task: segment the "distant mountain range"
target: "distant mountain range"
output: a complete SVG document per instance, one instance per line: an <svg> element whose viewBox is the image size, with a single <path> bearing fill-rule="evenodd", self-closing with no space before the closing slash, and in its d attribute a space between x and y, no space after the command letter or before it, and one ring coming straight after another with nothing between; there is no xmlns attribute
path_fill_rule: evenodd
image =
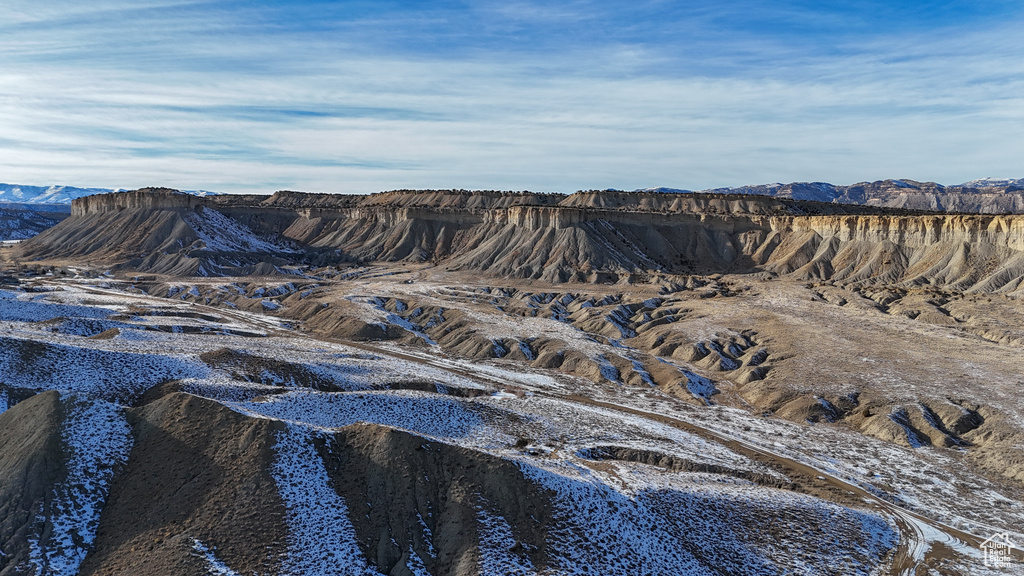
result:
<svg viewBox="0 0 1024 576"><path fill-rule="evenodd" d="M960 185L960 186L970 188L1003 187L1008 187L1013 186L1020 187L1024 187L1024 178L1016 179L994 178L988 177L967 182Z"/></svg>
<svg viewBox="0 0 1024 576"><path fill-rule="evenodd" d="M923 210L975 213L1024 213L1024 179L983 178L957 185L946 186L933 182L922 182L906 179L893 179L871 182L862 182L850 185L838 185L822 182L800 182L787 184L777 183L695 191L670 188L652 188L637 191L675 193L693 192L761 195L788 199Z"/></svg>
<svg viewBox="0 0 1024 576"><path fill-rule="evenodd" d="M987 177L959 184L946 186L935 182L921 182L908 179L892 179L869 182L862 182L846 186L822 182L796 182L787 184L777 183L714 188L697 190L662 187L639 189L634 191L677 193L723 193L754 194L778 196L776 192L783 193L795 192L799 195L817 196L813 198L793 198L797 199L820 200L830 201L841 196L844 190L859 188L896 188L906 190L932 190L936 189L954 191L962 189L969 189L973 192L994 191L1024 191L1024 178L1016 179Z"/></svg>
<svg viewBox="0 0 1024 576"><path fill-rule="evenodd" d="M36 186L0 183L0 203L22 204L21 209L31 209L33 205L70 205L72 200L90 195L126 191L126 189L96 188L83 188L71 186L56 185L50 186ZM201 190L191 191L185 192L199 196L215 195L220 193Z"/></svg>

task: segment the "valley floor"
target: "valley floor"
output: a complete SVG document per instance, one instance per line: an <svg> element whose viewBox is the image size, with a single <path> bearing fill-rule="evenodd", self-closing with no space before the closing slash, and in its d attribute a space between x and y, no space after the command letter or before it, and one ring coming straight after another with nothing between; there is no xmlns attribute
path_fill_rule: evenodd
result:
<svg viewBox="0 0 1024 576"><path fill-rule="evenodd" d="M675 285L500 285L423 266L395 265L283 277L194 279L43 276L0 291L0 574L647 574L1003 574L1022 569L1022 556L990 567L979 546L999 532L1024 545L1024 409L1020 397L1024 307L1007 297L920 290L875 290L735 276L691 277Z"/></svg>

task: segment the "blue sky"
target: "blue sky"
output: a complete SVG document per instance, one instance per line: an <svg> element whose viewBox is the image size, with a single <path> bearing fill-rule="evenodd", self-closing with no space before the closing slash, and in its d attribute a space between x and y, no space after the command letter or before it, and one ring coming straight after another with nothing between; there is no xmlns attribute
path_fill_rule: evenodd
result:
<svg viewBox="0 0 1024 576"><path fill-rule="evenodd" d="M120 187L159 185L190 189L267 192L279 189L363 193L398 188L481 188L571 192L578 189L666 186L696 189L757 183L821 180L842 183L888 178L910 178L950 184L985 176L1024 177L1024 3L1017 1L934 2L828 1L555 1L197 2L95 0L90 2L5 0L0 6L0 182Z"/></svg>

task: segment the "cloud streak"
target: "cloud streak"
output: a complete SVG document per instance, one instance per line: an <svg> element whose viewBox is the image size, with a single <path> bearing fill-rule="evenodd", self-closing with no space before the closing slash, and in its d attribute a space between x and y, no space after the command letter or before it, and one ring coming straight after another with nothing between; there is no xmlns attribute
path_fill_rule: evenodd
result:
<svg viewBox="0 0 1024 576"><path fill-rule="evenodd" d="M1020 175L1024 49L1013 34L1020 22L1010 4L997 14L901 15L864 2L853 11L809 11L791 3L768 11L759 4L692 4L680 11L673 2L643 2L627 10L617 3L571 2L554 9L532 2L413 5L409 3L181 3L105 3L88 10L68 6L41 12L29 5L8 4L0 26L0 175L5 181L127 187L165 185L183 188L266 192L279 188L340 192L368 192L401 187L471 187L565 191L595 187L636 188L657 185L697 188L782 180L828 180L841 183L873 178L907 177L952 183L987 175Z"/></svg>

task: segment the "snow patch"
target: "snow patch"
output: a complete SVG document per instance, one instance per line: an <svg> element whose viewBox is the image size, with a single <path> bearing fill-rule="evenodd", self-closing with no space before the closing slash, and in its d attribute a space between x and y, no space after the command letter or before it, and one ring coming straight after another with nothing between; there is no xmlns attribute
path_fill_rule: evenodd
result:
<svg viewBox="0 0 1024 576"><path fill-rule="evenodd" d="M594 360L599 366L601 377L611 382L618 383L620 375L619 370L613 365L609 361L606 356L602 354L594 358Z"/></svg>
<svg viewBox="0 0 1024 576"><path fill-rule="evenodd" d="M209 208L204 208L200 211L190 211L183 214L183 219L193 230L198 238L204 245L206 250L225 252L294 252L291 248L260 237L247 227L219 212Z"/></svg>
<svg viewBox="0 0 1024 576"><path fill-rule="evenodd" d="M111 400L123 399L162 382L187 378L203 378L209 373L209 369L197 361L175 355L117 352L59 344L44 344L29 340L0 337L0 373L4 374L6 384L20 388L61 390Z"/></svg>
<svg viewBox="0 0 1024 576"><path fill-rule="evenodd" d="M74 576L94 541L99 524L100 514L109 491L109 483L114 474L115 469L126 462L132 445L131 430L121 410L117 405L100 400L83 402L71 398L67 405L67 414L62 431L67 478L56 486L49 517L51 528L48 538L36 540L32 552L32 563L41 568L39 576Z"/></svg>
<svg viewBox="0 0 1024 576"><path fill-rule="evenodd" d="M638 360L631 359L631 363L634 371L640 376L644 383L652 387L656 387L656 385L649 373L644 367L642 362Z"/></svg>
<svg viewBox="0 0 1024 576"><path fill-rule="evenodd" d="M517 554L512 551L517 544L510 525L502 516L488 512L486 508L486 502L482 502L477 514L479 534L480 560L480 569L482 574L529 576L537 573L530 559L524 555Z"/></svg>
<svg viewBox="0 0 1024 576"><path fill-rule="evenodd" d="M621 305L611 311L606 318L608 322L614 325L619 331L622 338L627 339L636 337L637 333L630 327L631 317L632 315L629 309Z"/></svg>
<svg viewBox="0 0 1024 576"><path fill-rule="evenodd" d="M283 571L292 574L313 574L325 576L377 576L377 572L371 569L359 548L354 527L348 517L348 509L344 501L333 489L323 461L313 445L314 434L301 427L291 425L277 434L276 455L271 471L286 508L286 520L288 524L288 550L282 562Z"/></svg>
<svg viewBox="0 0 1024 576"><path fill-rule="evenodd" d="M206 560L209 575L214 576L240 576L215 556L214 552L197 539L192 539L192 548L194 552L202 557Z"/></svg>
<svg viewBox="0 0 1024 576"><path fill-rule="evenodd" d="M923 446L920 438L913 428L906 410L902 408L894 408L888 417L903 429L909 445L913 448L919 448Z"/></svg>
<svg viewBox="0 0 1024 576"><path fill-rule="evenodd" d="M39 298L33 298L27 294L20 294L0 289L0 320L16 322L41 322L61 317L68 318L79 318L104 319L116 312L114 310L93 306L68 305Z"/></svg>
<svg viewBox="0 0 1024 576"><path fill-rule="evenodd" d="M528 343L524 341L519 341L518 346L520 350L525 357L527 361L532 361L536 359L536 357L534 353L531 349Z"/></svg>
<svg viewBox="0 0 1024 576"><path fill-rule="evenodd" d="M632 471L628 487L597 472L568 463L535 465L521 461L520 468L525 476L553 493L552 508L554 520L548 527L549 568L560 574L714 574L727 573L824 575L829 574L867 574L896 543L897 534L882 518L803 495L754 490L729 483L699 481L700 475L684 475L676 479ZM746 526L760 518L773 518L779 525L776 545L764 547ZM777 515L780 505L789 513ZM809 527L831 527L825 532ZM620 468L616 476L627 472L627 468Z"/></svg>
<svg viewBox="0 0 1024 576"><path fill-rule="evenodd" d="M408 559L406 563L406 568L411 572L413 576L432 576L426 567L423 561L410 546L408 552Z"/></svg>
<svg viewBox="0 0 1024 576"><path fill-rule="evenodd" d="M504 347L500 341L496 340L492 340L492 350L495 357L502 358L508 354L508 350Z"/></svg>

